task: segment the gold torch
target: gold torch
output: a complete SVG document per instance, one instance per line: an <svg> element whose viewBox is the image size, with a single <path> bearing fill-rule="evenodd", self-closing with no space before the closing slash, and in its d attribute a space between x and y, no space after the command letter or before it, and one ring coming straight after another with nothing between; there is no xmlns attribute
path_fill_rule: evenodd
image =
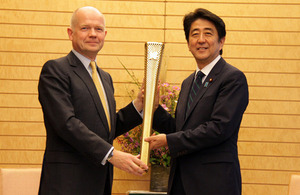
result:
<svg viewBox="0 0 300 195"><path fill-rule="evenodd" d="M144 138L149 137L151 134L153 118L154 110L154 103L155 95L157 88L160 67L164 45L163 43L155 42L146 42L145 45L145 60L144 83L144 106L143 129L143 133L141 149L141 159L144 163L148 165L149 163L150 152L149 149L149 143L144 141Z"/></svg>

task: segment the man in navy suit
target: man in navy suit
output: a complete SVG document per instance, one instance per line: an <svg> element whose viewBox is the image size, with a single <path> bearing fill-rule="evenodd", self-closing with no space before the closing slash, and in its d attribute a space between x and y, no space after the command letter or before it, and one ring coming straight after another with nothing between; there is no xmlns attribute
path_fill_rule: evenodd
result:
<svg viewBox="0 0 300 195"><path fill-rule="evenodd" d="M225 25L222 19L209 11L201 8L184 16L184 30L189 50L193 55L197 63L196 71L184 80L182 84L176 111L175 118L173 118L160 106L155 110L153 128L157 130L162 134L145 138L150 144L150 148L157 148L168 145L172 159L168 190L168 194L175 195L241 195L241 177L237 146L238 134L243 114L248 104L248 87L245 75L239 70L226 62L221 56L226 34ZM203 75L197 79L198 72Z"/></svg>
<svg viewBox="0 0 300 195"><path fill-rule="evenodd" d="M97 54L103 47L105 37L107 33L105 26L105 20L103 14L93 7L84 7L78 9L72 14L71 25L68 29L69 38L72 42L73 49L67 56L46 62L42 69L38 86L39 98L42 107L47 135L46 147L43 162L39 193L42 195L81 195L85 194L92 195L110 195L112 186L113 176L113 165L123 170L136 175L142 175L148 167L136 156L116 150L112 145L114 138L126 132L142 122L142 119L137 111L142 110L142 100L140 96L116 114L116 105L114 97L114 91L112 79L108 73L97 67L92 71L90 64L95 63ZM103 88L104 98L100 98L100 94L98 89L93 82L92 75Z"/></svg>

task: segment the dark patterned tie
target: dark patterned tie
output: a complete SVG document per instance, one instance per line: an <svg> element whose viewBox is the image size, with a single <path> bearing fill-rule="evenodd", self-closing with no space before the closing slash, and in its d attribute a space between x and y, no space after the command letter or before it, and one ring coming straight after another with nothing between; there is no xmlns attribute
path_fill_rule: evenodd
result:
<svg viewBox="0 0 300 195"><path fill-rule="evenodd" d="M188 111L194 100L195 99L198 92L202 84L202 78L206 75L203 72L199 71L197 72L199 73L197 73L195 81L194 81L188 97L187 110Z"/></svg>

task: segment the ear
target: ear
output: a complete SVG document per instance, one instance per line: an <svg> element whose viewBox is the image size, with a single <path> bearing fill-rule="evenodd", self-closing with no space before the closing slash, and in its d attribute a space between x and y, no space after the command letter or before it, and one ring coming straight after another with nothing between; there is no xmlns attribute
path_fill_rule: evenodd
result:
<svg viewBox="0 0 300 195"><path fill-rule="evenodd" d="M224 48L223 47L225 42L225 38L224 36L221 40L220 38L219 44L220 42L220 50Z"/></svg>
<svg viewBox="0 0 300 195"><path fill-rule="evenodd" d="M67 28L67 32L69 37L69 41L70 39L72 42L73 38L73 30L71 28Z"/></svg>

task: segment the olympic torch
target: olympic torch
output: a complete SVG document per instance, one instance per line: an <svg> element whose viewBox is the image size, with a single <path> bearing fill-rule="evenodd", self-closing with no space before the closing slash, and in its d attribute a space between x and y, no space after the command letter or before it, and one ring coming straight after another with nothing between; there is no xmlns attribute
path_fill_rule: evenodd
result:
<svg viewBox="0 0 300 195"><path fill-rule="evenodd" d="M145 59L144 82L144 104L143 129L143 133L141 149L141 159L144 163L148 165L149 163L150 152L149 143L144 141L144 138L151 136L153 118L154 110L154 106L155 94L157 89L160 67L162 59L162 55L164 47L164 43L154 42L146 42L145 45Z"/></svg>

